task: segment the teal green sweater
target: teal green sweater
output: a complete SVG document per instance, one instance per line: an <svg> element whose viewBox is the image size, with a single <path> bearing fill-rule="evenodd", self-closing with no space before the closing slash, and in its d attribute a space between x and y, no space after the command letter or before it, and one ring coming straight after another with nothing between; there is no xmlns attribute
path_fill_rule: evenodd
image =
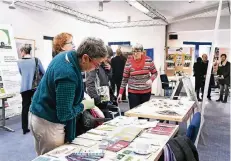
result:
<svg viewBox="0 0 231 161"><path fill-rule="evenodd" d="M34 95L32 103L30 108L30 112L39 117L54 123L60 123L65 125L66 141L71 141L75 138L76 126L76 122L75 117L83 111L83 104L81 103L84 95L83 88L83 81L79 64L76 55L75 51L65 52L61 53L54 58L50 64L37 89Z"/></svg>

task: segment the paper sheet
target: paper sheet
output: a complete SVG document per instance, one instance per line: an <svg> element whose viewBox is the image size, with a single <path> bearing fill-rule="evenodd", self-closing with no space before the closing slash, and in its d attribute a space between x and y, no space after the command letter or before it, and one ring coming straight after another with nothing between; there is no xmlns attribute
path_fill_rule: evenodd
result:
<svg viewBox="0 0 231 161"><path fill-rule="evenodd" d="M76 138L71 142L74 144L86 147L90 147L94 146L97 142L96 141L92 141L87 139L77 138Z"/></svg>
<svg viewBox="0 0 231 161"><path fill-rule="evenodd" d="M53 150L46 154L49 156L56 157L56 158L63 157L64 157L72 153L73 152L77 152L78 150L78 149L72 146L68 145L63 145L65 146L62 146Z"/></svg>
<svg viewBox="0 0 231 161"><path fill-rule="evenodd" d="M92 129L86 132L88 133L98 135L104 136L108 136L109 132L109 131L98 130L96 129Z"/></svg>
<svg viewBox="0 0 231 161"><path fill-rule="evenodd" d="M104 138L100 135L96 135L88 133L84 133L86 134L83 134L79 136L78 137L78 138L82 138L96 141L100 141Z"/></svg>

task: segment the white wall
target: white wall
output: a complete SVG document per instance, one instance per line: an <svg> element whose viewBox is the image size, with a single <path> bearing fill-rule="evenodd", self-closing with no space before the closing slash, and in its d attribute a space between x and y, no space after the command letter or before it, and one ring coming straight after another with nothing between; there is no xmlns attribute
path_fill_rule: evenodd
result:
<svg viewBox="0 0 231 161"><path fill-rule="evenodd" d="M156 26L154 27L149 27L133 28L117 29L113 29L109 30L109 34L108 41L116 42L117 41L131 41L131 45L138 43L142 44L144 48L154 48L154 62L159 72L160 66L162 70L163 68L164 70L164 59L165 51L164 53L165 43L165 26ZM161 86L159 78L158 77L153 84L153 88L152 92L157 95L158 95L162 92L160 88Z"/></svg>
<svg viewBox="0 0 231 161"><path fill-rule="evenodd" d="M104 39L105 35L107 35L107 28L98 25L85 23L77 20L75 18L64 15L56 12L50 11L46 12L30 11L23 9L18 8L14 10L10 10L8 7L9 5L1 3L0 8L1 13L5 13L0 15L0 24L12 24L13 29L15 37L21 38L34 39L36 42L36 47L39 49L35 51L35 56L41 59L45 67L47 66L51 58L50 55L53 53L47 53L44 49L44 43L43 36L54 36L62 32L68 32L74 35L77 46L84 37L91 36L96 36L100 38Z"/></svg>
<svg viewBox="0 0 231 161"><path fill-rule="evenodd" d="M183 41L203 42L212 42L214 38L214 34L213 30L198 30L196 31L185 31L177 32L173 33L178 35L178 39L176 40L168 40L167 43L169 47L179 47L183 46ZM230 29L228 29L218 30L217 46L220 47L229 48L230 46Z"/></svg>
<svg viewBox="0 0 231 161"><path fill-rule="evenodd" d="M206 17L202 18L197 18L178 22L168 25L167 29L168 34L173 34L173 33L178 35L178 40L168 40L167 42L168 46L173 47L178 47L183 46L183 41L204 42L212 42L214 38L214 32L213 32L215 25L216 17ZM220 16L220 21L218 33L217 44L218 47L225 47L229 48L230 46L230 16L222 16L221 18Z"/></svg>
<svg viewBox="0 0 231 161"><path fill-rule="evenodd" d="M202 18L196 18L187 20L174 23L168 25L168 32L188 31L205 30L213 30L215 26L216 17L204 17ZM219 29L230 29L230 16L221 16L220 18L220 22Z"/></svg>
<svg viewBox="0 0 231 161"><path fill-rule="evenodd" d="M164 65L164 57L165 35L165 26L151 27L134 28L120 29L109 29L103 26L94 24L90 24L79 21L72 17L55 12L51 11L44 12L30 11L23 9L18 8L14 10L10 10L8 7L9 5L1 3L0 8L1 13L5 13L0 15L0 24L12 24L15 37L22 38L33 39L36 41L36 45L37 49L35 53L36 57L40 58L44 66L47 67L51 59L52 52L44 49L49 48L49 42L45 42L43 39L43 36L54 36L62 32L68 32L74 35L76 45L78 45L84 37L91 36L98 37L104 40L106 43L110 41L130 41L132 44L139 43L143 44L144 48L154 48L154 61L158 69ZM158 94L157 84L158 80L156 80L153 86L153 93Z"/></svg>

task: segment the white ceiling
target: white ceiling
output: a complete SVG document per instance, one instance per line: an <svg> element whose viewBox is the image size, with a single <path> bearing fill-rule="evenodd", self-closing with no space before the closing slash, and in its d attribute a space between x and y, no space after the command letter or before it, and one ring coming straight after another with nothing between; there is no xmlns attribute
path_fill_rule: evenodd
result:
<svg viewBox="0 0 231 161"><path fill-rule="evenodd" d="M104 3L103 11L101 13L99 10L99 0L84 0L86 1L80 0L61 0L63 1L54 0L58 3L69 7L75 10L92 16L97 17L108 22L122 22L120 21L126 22L129 15L131 17L131 21L152 20L152 19L137 9L131 6L126 2L122 0L118 1L119 0L112 0L108 3ZM216 16L217 12L216 10L209 12L203 13L202 11L209 7L217 5L218 7L218 0L212 0L214 1L208 0L197 0L190 4L188 0L182 1L173 1L175 0L170 1L162 0L164 1L157 0L159 1L144 1L149 5L156 10L161 14L166 17L169 22L174 22L171 20L175 20L175 18L185 19L181 16L188 15L185 17L192 18L196 18L192 15L196 15L196 17L209 17ZM41 1L37 1L31 0L31 2L41 5L45 6L45 0ZM230 14L228 8L227 8L222 11L222 16ZM190 17L189 13L191 13ZM6 1L12 1L8 0Z"/></svg>
<svg viewBox="0 0 231 161"><path fill-rule="evenodd" d="M163 15L168 19L170 19L187 14L193 12L195 12L202 9L207 7L213 5L217 4L218 2L214 0L215 1L196 1L192 3L189 3L189 1L184 0L186 1L147 1L147 3L151 6L156 9Z"/></svg>
<svg viewBox="0 0 231 161"><path fill-rule="evenodd" d="M98 11L99 7L99 2L97 1L60 1L57 3L61 4L60 3L73 9L89 15L94 16L100 18L109 22L126 21L128 16L131 16L131 21L150 20L152 19L146 15L135 8L129 5L127 2L123 1L112 1L108 3L104 3L103 6L103 11Z"/></svg>
<svg viewBox="0 0 231 161"><path fill-rule="evenodd" d="M80 1L82 0L72 1L67 0L65 1L58 1L58 2L83 13L91 15L100 18L109 22L123 21L127 21L127 17L130 16L132 21L149 20L151 20L151 18L135 8L131 6L126 2L122 0L121 1L117 1L113 0L111 2L105 3L104 4L103 11L101 12L98 11L99 7L99 1ZM202 13L197 15L197 17L211 17L216 16L217 12L217 11L208 12L204 13L200 11L202 11L209 7L217 5L218 7L218 0L197 0L191 3L190 4L188 0L182 1L165 1L167 0L162 1L158 0L160 1L147 1L145 2L151 6L151 7L155 9L164 16L171 22L171 20L177 17L185 15L191 13L193 14ZM229 15L229 11L228 8L227 8L222 11L221 15L224 16Z"/></svg>

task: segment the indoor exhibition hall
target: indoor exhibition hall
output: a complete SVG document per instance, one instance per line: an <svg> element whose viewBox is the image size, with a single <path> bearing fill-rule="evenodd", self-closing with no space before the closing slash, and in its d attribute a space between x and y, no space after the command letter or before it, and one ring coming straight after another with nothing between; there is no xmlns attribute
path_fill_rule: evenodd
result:
<svg viewBox="0 0 231 161"><path fill-rule="evenodd" d="M230 68L231 56L230 29L231 1L227 0L111 0L0 0L0 161L230 161Z"/></svg>

